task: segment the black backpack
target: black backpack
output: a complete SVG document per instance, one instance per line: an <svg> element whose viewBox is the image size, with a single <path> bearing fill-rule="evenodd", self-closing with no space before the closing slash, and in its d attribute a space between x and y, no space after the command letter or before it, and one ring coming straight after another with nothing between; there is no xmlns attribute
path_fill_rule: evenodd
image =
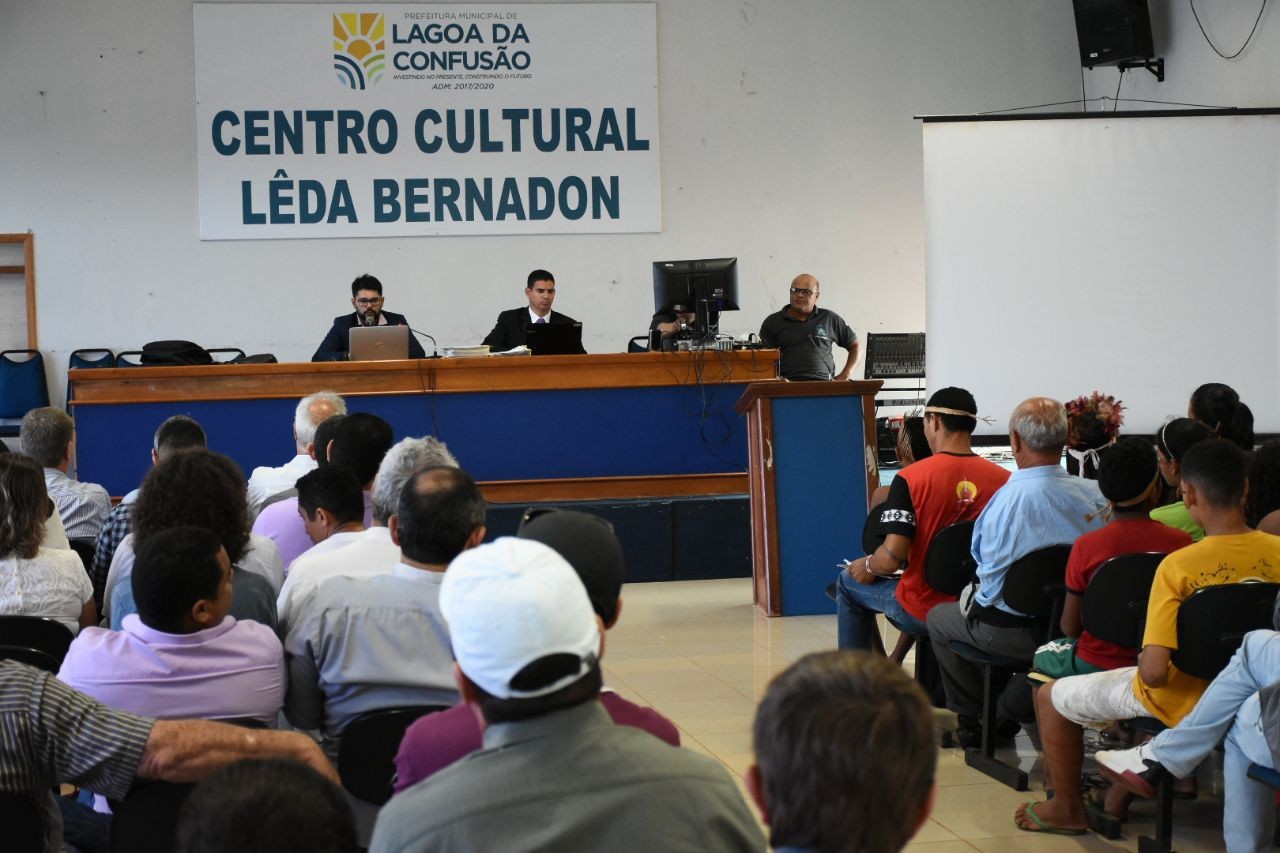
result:
<svg viewBox="0 0 1280 853"><path fill-rule="evenodd" d="M190 341L179 340L151 341L142 347L141 364L152 366L174 366L207 365L213 363L213 358L206 349Z"/></svg>

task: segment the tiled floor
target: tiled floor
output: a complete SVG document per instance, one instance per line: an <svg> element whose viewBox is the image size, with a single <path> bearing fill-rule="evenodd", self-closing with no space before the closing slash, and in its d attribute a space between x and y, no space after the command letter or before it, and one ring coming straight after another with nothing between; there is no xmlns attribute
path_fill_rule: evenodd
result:
<svg viewBox="0 0 1280 853"><path fill-rule="evenodd" d="M748 579L628 585L623 592L623 610L617 626L609 633L604 663L607 683L628 698L657 708L680 727L685 747L713 756L725 764L739 781L751 760L751 724L755 705L773 675L807 652L836 647L835 615L767 619L752 604ZM958 851L1012 851L1137 850L1137 836L1154 832L1151 803L1137 804L1121 840L1109 841L1098 836L1052 837L1018 831L1011 817L1017 804L1042 797L1040 766L1028 737L1020 735L1013 750L1031 774L1031 792L1017 792L966 766L960 749L940 749L935 811L907 849L935 853ZM1221 767L1201 771L1201 799L1176 804L1174 847L1182 853L1223 849L1221 834ZM954 724L946 712L938 712L940 727Z"/></svg>

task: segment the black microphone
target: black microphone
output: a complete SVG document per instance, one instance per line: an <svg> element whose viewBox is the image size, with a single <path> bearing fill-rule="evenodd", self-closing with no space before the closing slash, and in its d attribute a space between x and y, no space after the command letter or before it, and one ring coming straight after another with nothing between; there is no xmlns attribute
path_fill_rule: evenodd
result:
<svg viewBox="0 0 1280 853"><path fill-rule="evenodd" d="M371 309L361 316L362 325L366 327L371 327L377 325L377 311Z"/></svg>
<svg viewBox="0 0 1280 853"><path fill-rule="evenodd" d="M433 358L439 357L438 349L438 345L435 338L428 334L409 327L411 332L421 337L429 339L433 345Z"/></svg>

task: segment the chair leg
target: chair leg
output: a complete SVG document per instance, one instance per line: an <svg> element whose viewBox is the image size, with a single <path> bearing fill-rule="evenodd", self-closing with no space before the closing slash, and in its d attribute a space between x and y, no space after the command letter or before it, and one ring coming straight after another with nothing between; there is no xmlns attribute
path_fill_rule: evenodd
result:
<svg viewBox="0 0 1280 853"><path fill-rule="evenodd" d="M1173 779L1167 773L1156 786L1156 837L1143 836L1139 837L1139 853L1172 853L1173 795Z"/></svg>
<svg viewBox="0 0 1280 853"><path fill-rule="evenodd" d="M1028 774L1019 768L1003 763L994 757L996 734L996 697L993 682L993 667L983 665L983 706L981 744L979 748L966 748L966 764L996 780L1018 791L1028 790L1029 782Z"/></svg>

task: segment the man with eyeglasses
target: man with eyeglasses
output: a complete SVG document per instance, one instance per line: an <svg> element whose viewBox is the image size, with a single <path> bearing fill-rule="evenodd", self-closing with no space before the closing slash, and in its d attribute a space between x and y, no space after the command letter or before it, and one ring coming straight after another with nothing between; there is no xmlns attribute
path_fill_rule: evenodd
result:
<svg viewBox="0 0 1280 853"><path fill-rule="evenodd" d="M353 313L336 317L326 336L311 359L314 362L347 360L349 353L349 330L358 326L389 325L410 325L403 315L381 310L384 303L382 283L374 276L365 273L355 279L351 284ZM426 358L425 350L411 333L409 337L409 358Z"/></svg>
<svg viewBox="0 0 1280 853"><path fill-rule="evenodd" d="M789 306L765 318L759 335L764 345L781 350L780 373L782 378L793 381L848 380L858 357L859 345L856 334L840 316L829 310L818 307L820 284L814 276L802 273L791 282ZM848 355L843 367L837 374L831 348L833 343L847 350Z"/></svg>

